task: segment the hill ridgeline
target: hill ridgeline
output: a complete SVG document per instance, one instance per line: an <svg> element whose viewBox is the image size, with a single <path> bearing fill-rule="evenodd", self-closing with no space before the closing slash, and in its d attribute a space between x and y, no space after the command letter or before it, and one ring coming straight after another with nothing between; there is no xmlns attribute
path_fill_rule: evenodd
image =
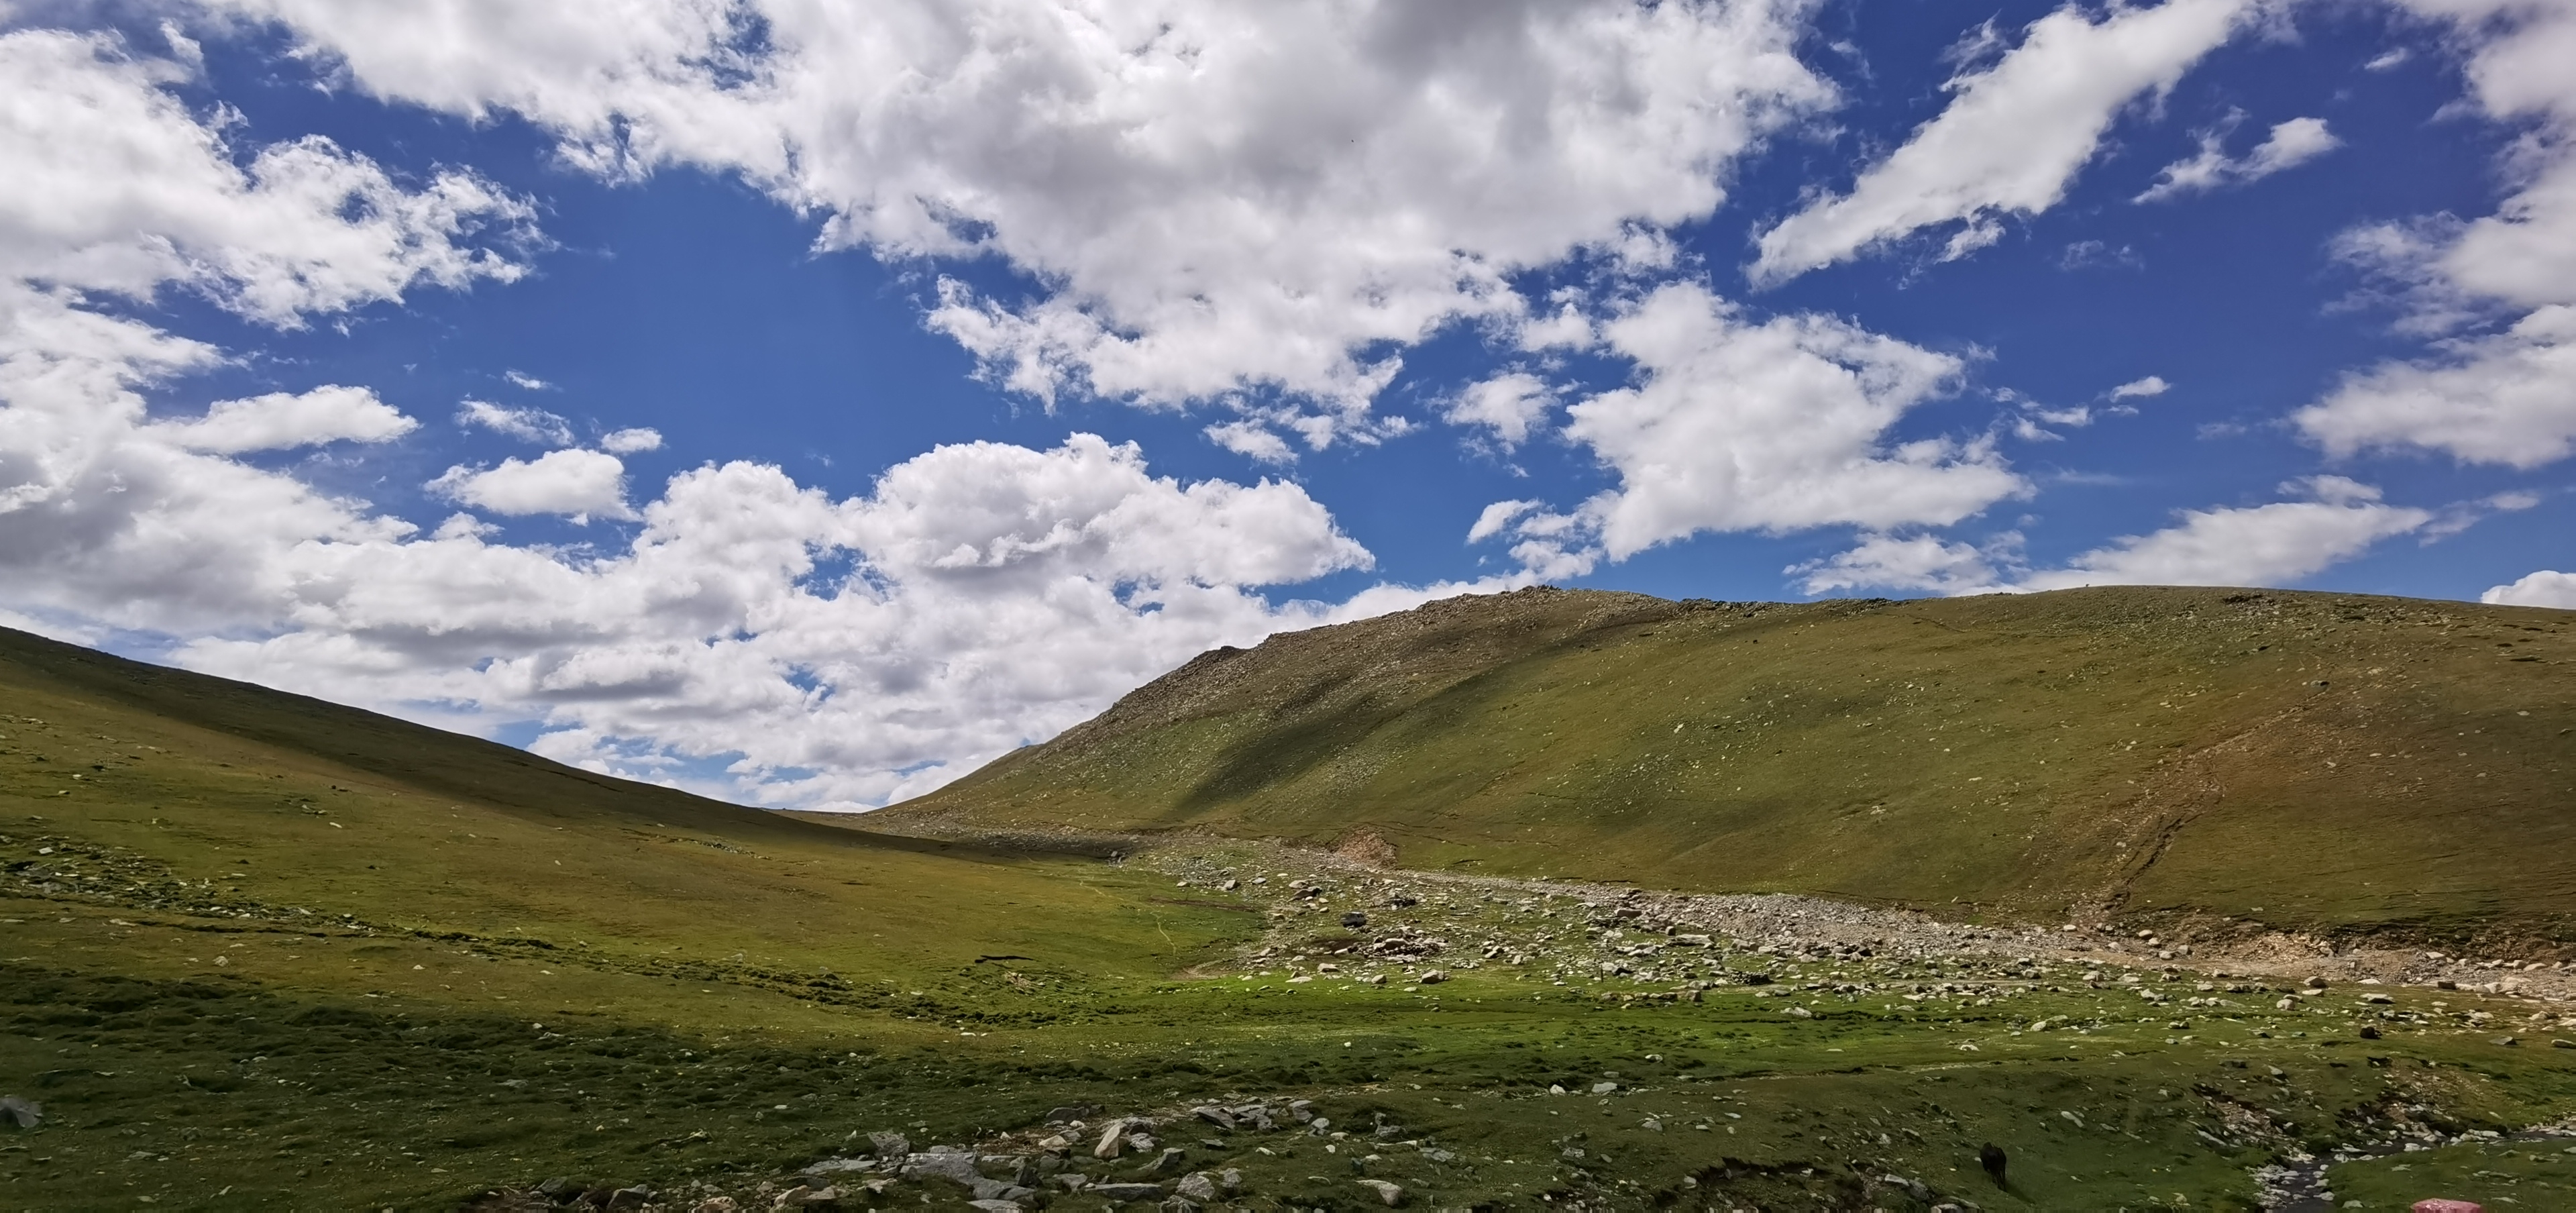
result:
<svg viewBox="0 0 2576 1213"><path fill-rule="evenodd" d="M1051 742L1019 751L934 794L869 816L870 827L934 833L1198 833L1327 846L1407 867L1602 880L1689 890L1798 892L2018 920L2156 921L2408 938L2563 939L2576 918L2576 613L2342 594L2228 589L2110 588L1943 600L1726 603L1543 588L1432 603L1414 611L1207 652Z"/></svg>

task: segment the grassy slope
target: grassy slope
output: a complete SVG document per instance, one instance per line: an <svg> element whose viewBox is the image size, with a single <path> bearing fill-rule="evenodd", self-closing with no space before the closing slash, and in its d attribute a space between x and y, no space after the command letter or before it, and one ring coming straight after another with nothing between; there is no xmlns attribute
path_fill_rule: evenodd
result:
<svg viewBox="0 0 2576 1213"><path fill-rule="evenodd" d="M0 1206L35 1209L452 1209L467 1192L551 1175L729 1186L849 1148L852 1133L906 1126L917 1142L969 1140L1081 1101L1125 1111L1222 1095L1308 1096L1345 1127L1388 1116L1458 1152L1446 1163L1403 1149L1363 1165L1313 1139L1182 1140L1193 1167L1243 1167L1259 1208L1362 1208L1353 1173L1398 1178L1429 1204L1537 1208L1542 1191L1606 1206L1921 1208L1877 1177L1901 1172L1996 1210L2133 1207L2186 1194L2192 1207L2245 1207L2248 1168L2285 1142L2320 1148L2379 1107L2433 1101L2464 1122L2505 1128L2576 1109L2576 1053L2495 1047L2409 990L2384 1044L2397 1066L2353 1065L2345 1007L2273 1011L2258 997L2178 1045L2161 1009L2138 1022L2123 990L2088 990L2063 967L1983 1006L1826 997L1806 1020L1742 987L1714 989L1705 1003L1629 1004L1500 968L1425 990L1190 978L1265 924L1223 895L1099 861L870 838L588 776L508 750L248 687L155 670L0 632L0 1091L42 1100L49 1118L35 1133L0 1128ZM2014 1189L1993 1190L1972 1162L1984 1140L2013 1150ZM1864 962L1750 957L1793 983ZM2212 1110L2243 1105L2270 1119L2243 1139ZM2090 1031L2022 1035L2015 1024L2071 1015ZM1607 1079L1624 1085L1613 1098L1548 1095Z"/></svg>
<svg viewBox="0 0 2576 1213"><path fill-rule="evenodd" d="M2404 928L2437 937L2477 929L2550 938L2576 925L2576 617L2565 612L2317 593L2124 588L1934 601L1734 605L1550 590L1441 602L1402 615L1276 637L1254 651L1218 650L1135 693L1098 719L878 819L921 826L1204 831L1329 843L1372 831L1396 845L1405 865L1629 880L1662 887L1796 892L2021 914L2203 912L2304 929Z"/></svg>

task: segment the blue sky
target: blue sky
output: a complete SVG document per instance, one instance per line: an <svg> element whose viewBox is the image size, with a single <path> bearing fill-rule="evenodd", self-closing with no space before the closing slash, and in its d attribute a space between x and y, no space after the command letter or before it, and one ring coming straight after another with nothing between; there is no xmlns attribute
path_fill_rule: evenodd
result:
<svg viewBox="0 0 2576 1213"><path fill-rule="evenodd" d="M0 409L0 622L497 736L559 758L756 803L857 808L917 793L1069 725L1205 647L1533 581L1732 599L1993 592L2121 582L2283 585L2576 608L2565 463L2576 442L2576 84L2559 64L2576 12L2536 0L2174 0L2135 8L1747 3L1049 5L1019 0L841 10L752 0L546 6L232 1L0 10Z"/></svg>

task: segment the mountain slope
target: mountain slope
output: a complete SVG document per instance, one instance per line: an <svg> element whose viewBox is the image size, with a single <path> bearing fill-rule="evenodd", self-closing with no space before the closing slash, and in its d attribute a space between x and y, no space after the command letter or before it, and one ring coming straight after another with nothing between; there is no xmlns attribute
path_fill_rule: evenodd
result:
<svg viewBox="0 0 2576 1213"><path fill-rule="evenodd" d="M2222 916L2302 929L2562 936L2576 921L2576 639L2568 612L2332 594L2212 589L2116 588L1948 600L1727 604L1548 589L1448 600L1399 615L1275 637L1258 648L1207 653L1052 742L1018 752L937 793L872 816L871 825L913 830L1191 831L1394 849L1402 865L1607 879L1697 890L1787 891L2030 916Z"/></svg>

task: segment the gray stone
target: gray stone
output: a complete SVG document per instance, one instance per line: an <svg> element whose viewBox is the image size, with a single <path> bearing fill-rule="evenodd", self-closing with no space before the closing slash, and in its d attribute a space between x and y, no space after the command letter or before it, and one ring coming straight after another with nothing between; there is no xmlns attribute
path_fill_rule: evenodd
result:
<svg viewBox="0 0 2576 1213"><path fill-rule="evenodd" d="M911 1146L907 1137L897 1132L886 1131L869 1133L869 1139L872 1148L881 1159L900 1160L911 1153Z"/></svg>
<svg viewBox="0 0 2576 1213"><path fill-rule="evenodd" d="M1237 1126L1236 1118L1226 1109L1210 1105L1193 1108L1193 1114L1200 1119L1227 1130L1234 1130Z"/></svg>
<svg viewBox="0 0 2576 1213"><path fill-rule="evenodd" d="M1092 1152L1096 1159L1112 1159L1118 1157L1124 1145L1130 1122L1124 1118L1111 1120L1103 1130Z"/></svg>
<svg viewBox="0 0 2576 1213"><path fill-rule="evenodd" d="M1051 1181L1063 1187L1069 1192L1079 1192L1091 1183L1090 1177L1078 1172L1067 1172L1052 1176Z"/></svg>
<svg viewBox="0 0 2576 1213"><path fill-rule="evenodd" d="M1047 1123L1060 1123L1087 1119L1100 1113L1102 1109L1096 1105L1068 1105L1054 1108L1047 1113L1046 1119Z"/></svg>
<svg viewBox="0 0 2576 1213"><path fill-rule="evenodd" d="M0 1098L0 1116L8 1119L21 1129L32 1129L38 1126L42 1118L42 1105L12 1095Z"/></svg>
<svg viewBox="0 0 2576 1213"><path fill-rule="evenodd" d="M999 1200L1017 1202L1035 1194L1033 1189L1001 1180L989 1179L978 1179L970 1184L976 1200Z"/></svg>
<svg viewBox="0 0 2576 1213"><path fill-rule="evenodd" d="M952 1153L922 1153L908 1156L900 1172L910 1178L933 1176L947 1178L962 1184L972 1185L984 1179L976 1169L973 1155Z"/></svg>
<svg viewBox="0 0 2576 1213"><path fill-rule="evenodd" d="M1164 1186L1154 1183L1123 1182L1094 1184L1082 1190L1088 1195L1095 1196L1114 1202L1142 1200L1159 1200L1164 1194Z"/></svg>
<svg viewBox="0 0 2576 1213"><path fill-rule="evenodd" d="M1218 1180L1219 1186L1228 1192L1234 1192L1241 1188L1243 1180L1241 1172L1237 1169L1229 1168L1221 1173Z"/></svg>
<svg viewBox="0 0 2576 1213"><path fill-rule="evenodd" d="M610 1195L605 1207L611 1211L641 1209L652 1201L656 1194L655 1190L640 1185L616 1190Z"/></svg>
<svg viewBox="0 0 2576 1213"><path fill-rule="evenodd" d="M873 1166L873 1160L862 1158L839 1157L821 1160L806 1167L799 1173L808 1176L819 1176L864 1171Z"/></svg>
<svg viewBox="0 0 2576 1213"><path fill-rule="evenodd" d="M1024 1206L1016 1201L1004 1199L978 1199L969 1202L970 1206L991 1213L1022 1213Z"/></svg>
<svg viewBox="0 0 2576 1213"><path fill-rule="evenodd" d="M1385 1205L1391 1207L1399 1206L1403 1198L1404 1189L1399 1185L1390 1181L1375 1179L1360 1179L1355 1182L1374 1191Z"/></svg>
<svg viewBox="0 0 2576 1213"><path fill-rule="evenodd" d="M1179 1148L1167 1148L1145 1169L1149 1174L1162 1174L1179 1165L1185 1156L1185 1151Z"/></svg>
<svg viewBox="0 0 2576 1213"><path fill-rule="evenodd" d="M1175 1186L1175 1195L1200 1202L1214 1201L1217 1194L1217 1184L1206 1172L1199 1172L1183 1177Z"/></svg>

